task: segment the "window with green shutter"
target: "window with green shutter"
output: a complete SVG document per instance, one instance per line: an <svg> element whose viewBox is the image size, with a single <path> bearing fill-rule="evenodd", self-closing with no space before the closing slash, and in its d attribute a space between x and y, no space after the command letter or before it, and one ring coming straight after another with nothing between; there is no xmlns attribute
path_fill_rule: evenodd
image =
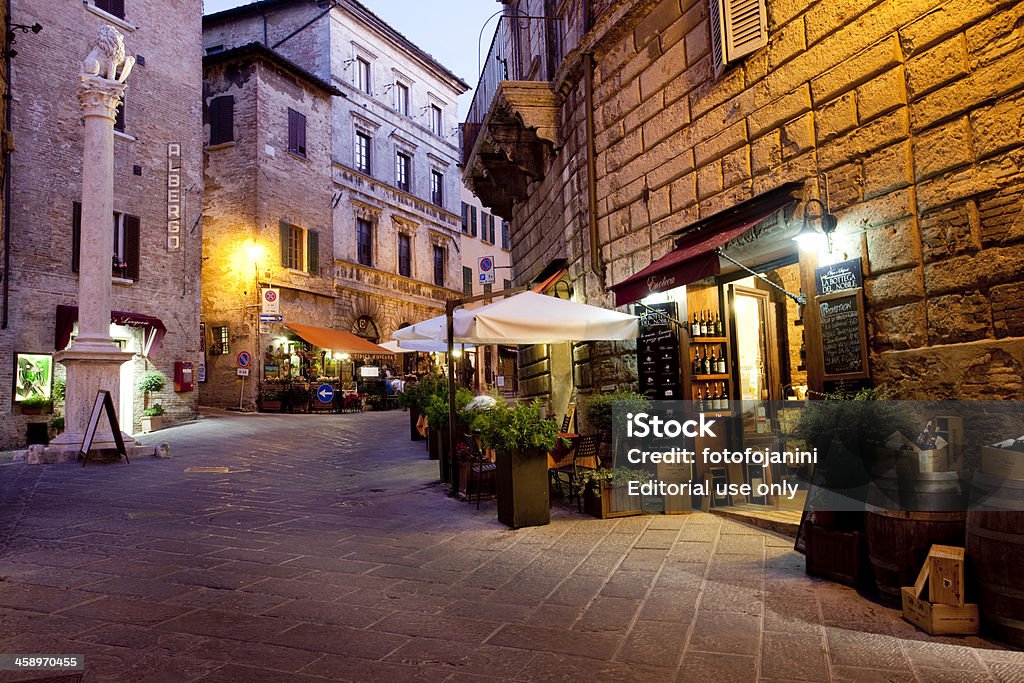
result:
<svg viewBox="0 0 1024 683"><path fill-rule="evenodd" d="M314 230L306 230L306 256L307 272L312 275L316 276L320 276L319 247L318 232Z"/></svg>
<svg viewBox="0 0 1024 683"><path fill-rule="evenodd" d="M464 265L462 269L463 273L463 290L464 296L472 296L473 292L473 269Z"/></svg>

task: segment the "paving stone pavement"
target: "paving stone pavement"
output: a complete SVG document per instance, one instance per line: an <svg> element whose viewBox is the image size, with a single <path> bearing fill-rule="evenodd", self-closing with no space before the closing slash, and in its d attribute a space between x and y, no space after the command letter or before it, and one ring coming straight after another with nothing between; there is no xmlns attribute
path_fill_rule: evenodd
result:
<svg viewBox="0 0 1024 683"><path fill-rule="evenodd" d="M85 681L549 681L828 681L839 682L1024 681L1024 655L980 638L931 638L904 622L896 611L867 600L848 588L807 577L789 539L706 514L599 520L577 514L574 506L556 504L551 525L511 531L497 523L492 502L479 509L446 497L422 442L409 442L407 413L396 412L341 415L237 415L212 411L205 420L144 437L172 443L172 460L136 459L129 465L0 465L0 652L85 654ZM0 683L54 675L0 672Z"/></svg>

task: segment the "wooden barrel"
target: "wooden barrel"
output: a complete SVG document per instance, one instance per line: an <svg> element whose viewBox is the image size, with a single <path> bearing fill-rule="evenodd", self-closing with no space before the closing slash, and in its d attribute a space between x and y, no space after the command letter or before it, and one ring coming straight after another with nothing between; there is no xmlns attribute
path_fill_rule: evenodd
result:
<svg viewBox="0 0 1024 683"><path fill-rule="evenodd" d="M865 521L869 557L880 599L887 604L898 606L901 602L900 587L913 585L932 544L964 546L967 500L967 489L962 474L954 472L909 474L905 472L899 476L892 474L878 479L869 487Z"/></svg>
<svg viewBox="0 0 1024 683"><path fill-rule="evenodd" d="M968 584L977 598L986 630L998 638L1017 647L1024 647L1024 480L1010 480L994 477L978 472L973 479L974 492L967 518L967 560Z"/></svg>

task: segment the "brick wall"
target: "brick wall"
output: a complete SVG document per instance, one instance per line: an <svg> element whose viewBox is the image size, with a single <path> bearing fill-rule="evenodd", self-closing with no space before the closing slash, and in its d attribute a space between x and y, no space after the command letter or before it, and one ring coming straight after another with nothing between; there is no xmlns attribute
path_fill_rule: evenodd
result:
<svg viewBox="0 0 1024 683"><path fill-rule="evenodd" d="M585 42L594 50L598 207L603 276L588 275L580 81L567 76L561 130L564 142L542 181L531 186L529 199L515 206L512 255L521 281L537 271L548 249L565 249L588 302L611 305L606 288L636 272L672 248L664 234L790 181L807 181L811 195L817 194L816 174L828 174L833 211L839 215L840 236L834 256L861 257L865 268L873 379L908 397L1021 397L1024 363L1019 286L1024 268L1021 221L1024 50L1018 37L1024 6L1005 0L972 3L767 0L769 44L715 78L712 73L706 1L664 0L658 3L628 2L605 10ZM960 367L971 368L971 379L961 378ZM646 206L641 199L645 186L651 195Z"/></svg>
<svg viewBox="0 0 1024 683"><path fill-rule="evenodd" d="M202 190L200 93L201 89L201 2L190 0L172 4L150 0L127 3L126 22L111 21L82 3L48 3L14 0L11 21L30 25L39 21L44 31L19 39L13 69L13 129L18 148L12 159L11 241L11 317L9 329L0 331L0 348L9 360L15 352L53 353L56 305L77 303L77 275L71 271L72 204L81 198L82 130L77 94L81 61L90 50L100 24L113 25L125 34L126 51L143 57L130 76L126 95L126 134L115 138L114 210L141 217L141 272L138 282L113 287L112 308L159 317L169 330L158 355L148 360L138 357L132 362L136 383L146 369L156 369L168 376L168 387L159 398L166 409L165 423L191 419L197 414L197 393L174 393L170 382L174 360L198 362ZM181 250L173 253L167 251L167 144L181 143L181 176L184 193ZM13 362L0 363L0 448L24 444L24 420L12 406ZM121 415L122 427L128 432L139 426L143 402L137 391L132 416Z"/></svg>

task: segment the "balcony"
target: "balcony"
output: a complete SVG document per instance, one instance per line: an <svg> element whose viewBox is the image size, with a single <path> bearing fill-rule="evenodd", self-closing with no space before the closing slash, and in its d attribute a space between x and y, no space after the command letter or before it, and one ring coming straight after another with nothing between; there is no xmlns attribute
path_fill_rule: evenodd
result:
<svg viewBox="0 0 1024 683"><path fill-rule="evenodd" d="M552 88L551 81L561 59L561 19L507 15L501 17L485 61L471 107L461 130L461 142L464 183L497 215L510 220L514 202L525 199L528 183L543 178L551 151L558 145L558 120L562 98Z"/></svg>

